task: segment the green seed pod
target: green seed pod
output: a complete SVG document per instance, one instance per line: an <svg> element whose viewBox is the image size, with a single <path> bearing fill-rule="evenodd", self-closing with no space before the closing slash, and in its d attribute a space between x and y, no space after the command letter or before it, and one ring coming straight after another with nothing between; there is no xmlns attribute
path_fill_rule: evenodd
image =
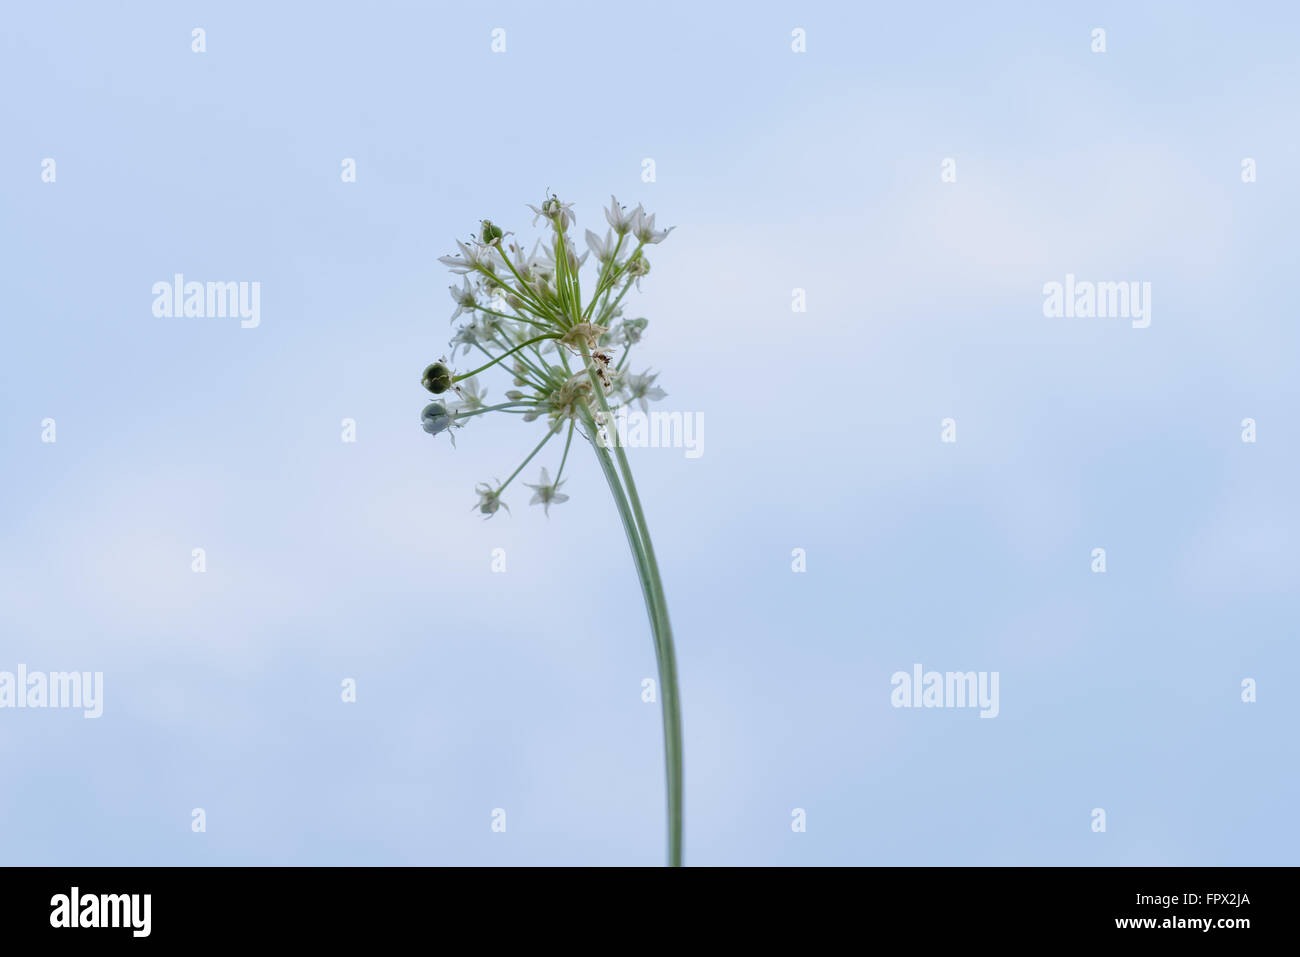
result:
<svg viewBox="0 0 1300 957"><path fill-rule="evenodd" d="M499 239L504 235L502 229L488 220L482 220L482 226L480 240L484 245L489 244L495 240Z"/></svg>
<svg viewBox="0 0 1300 957"><path fill-rule="evenodd" d="M423 387L433 394L440 394L447 391L452 385L452 373L442 362L435 362L427 367L424 371L421 383Z"/></svg>

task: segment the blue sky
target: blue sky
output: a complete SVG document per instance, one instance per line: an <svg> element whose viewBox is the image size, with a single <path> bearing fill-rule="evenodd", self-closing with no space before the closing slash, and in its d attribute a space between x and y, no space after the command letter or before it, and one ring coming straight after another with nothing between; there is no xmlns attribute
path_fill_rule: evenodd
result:
<svg viewBox="0 0 1300 957"><path fill-rule="evenodd" d="M103 671L105 713L0 709L0 817L13 824L0 857L17 864L658 864L664 855L660 714L639 695L655 664L631 561L596 463L576 450L565 503L546 517L521 496L489 523L471 513L474 482L508 474L538 438L517 422L473 421L453 449L419 430L419 370L447 351L450 276L436 260L486 216L530 236L528 204L553 188L593 227L612 192L674 225L635 308L651 322L635 365L662 370L663 408L704 415L705 454L631 449L660 555L678 643L685 722L688 864L1289 864L1297 859L1297 420L1295 292L1297 17L1290 4L998 4L991 8L782 3L638 6L377 4L336 11L300 4L21 5L0 24L0 205L7 372L0 380L0 669ZM890 675L920 662L928 669L999 672L1000 714L890 707ZM261 324L155 318L151 285L180 272L192 279L261 283ZM1152 283L1152 324L1044 317L1042 287L1065 278ZM341 679L357 680L357 703L340 702ZM1107 549L1106 574L1089 570L1094 547ZM341 419L356 419L357 442L340 442ZM791 549L806 549L807 573L791 572ZM509 813L505 835L488 828L496 807ZM507 573L491 573L492 549L506 549ZM1258 702L1240 701L1242 679L1256 679ZM807 833L791 831L791 809L807 810Z"/></svg>

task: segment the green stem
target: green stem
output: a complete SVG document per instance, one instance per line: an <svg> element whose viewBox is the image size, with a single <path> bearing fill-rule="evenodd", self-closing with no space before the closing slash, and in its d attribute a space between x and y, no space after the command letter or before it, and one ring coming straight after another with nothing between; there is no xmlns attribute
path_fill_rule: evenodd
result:
<svg viewBox="0 0 1300 957"><path fill-rule="evenodd" d="M675 649L663 585L649 530L626 455L621 445L615 441L615 450L631 507L639 529L652 593L656 603L660 626L661 655L659 665L665 744L667 759L670 826L669 847L670 866L680 866L682 853L683 782L682 731ZM674 820L677 824L674 830L671 825Z"/></svg>
<svg viewBox="0 0 1300 957"><path fill-rule="evenodd" d="M587 320L606 286L607 281L611 286L621 267L616 265L618 253L621 248L624 238L624 234L619 234L617 242L608 262L603 265L597 284L587 307L583 312L583 320ZM609 275L612 268L614 275Z"/></svg>
<svg viewBox="0 0 1300 957"><path fill-rule="evenodd" d="M548 328L544 323L518 315L510 315L503 313L481 306L476 306L475 309L482 313L511 321L519 321L533 326L539 328Z"/></svg>
<svg viewBox="0 0 1300 957"><path fill-rule="evenodd" d="M472 417L494 411L506 409L517 406L526 405L531 406L536 404L532 402L520 400L480 408L468 411L457 411L454 417L458 420Z"/></svg>
<svg viewBox="0 0 1300 957"><path fill-rule="evenodd" d="M491 344L504 348L511 347L516 350L529 343L515 343L501 331L498 337L498 331L492 331ZM538 382L546 381L546 373L530 361L526 355L521 353L515 359L536 376ZM486 350L483 350L485 355L492 359L492 354ZM540 386L535 383L531 383L540 391ZM532 345L532 351L536 352L536 347Z"/></svg>
<svg viewBox="0 0 1300 957"><path fill-rule="evenodd" d="M622 513L630 506L635 529L628 529L628 538L643 577L643 593L654 632L664 728L666 776L669 824L668 845L669 866L682 866L684 801L682 727L675 650L662 581L646 521L626 455L616 438L613 443L623 480L621 485L609 464L609 452L599 447L593 422L591 439L604 468L610 466L606 477ZM592 366L590 356L584 348L584 357L593 388L609 428L613 429L613 419L600 382Z"/></svg>
<svg viewBox="0 0 1300 957"><path fill-rule="evenodd" d="M516 346L482 366L469 372L463 373L455 376L452 381L457 382L462 381L482 372L505 359L510 355L530 344L547 339L557 339L561 337L557 334L552 333L532 338Z"/></svg>
<svg viewBox="0 0 1300 957"><path fill-rule="evenodd" d="M547 434L533 450L496 491L498 496L543 448L556 433L554 430L548 429Z"/></svg>
<svg viewBox="0 0 1300 957"><path fill-rule="evenodd" d="M603 302L597 312L598 317L597 322L601 322L609 317L623 299L633 282L633 277L629 276L624 283L623 287L612 303ZM626 270L629 264L641 254L644 243L640 243L620 269ZM609 294L617 280L616 276L604 293L607 301Z"/></svg>
<svg viewBox="0 0 1300 957"><path fill-rule="evenodd" d="M588 306L588 313L592 313L596 317L593 321L602 322L613 307L608 305L610 293L631 262L636 259L645 243L639 243L637 247L622 264L618 265L607 278L603 291L598 291L599 295L594 294ZM622 298L622 292L614 305ZM626 283L623 291L626 292Z"/></svg>
<svg viewBox="0 0 1300 957"><path fill-rule="evenodd" d="M568 432L564 450L559 468L553 485L558 487L567 459L575 428L575 421L570 419Z"/></svg>
<svg viewBox="0 0 1300 957"><path fill-rule="evenodd" d="M497 252L501 259L519 283L519 288L512 287L507 283L492 270L481 265L477 267L479 271L485 274L496 284L512 293L524 303L536 298L516 269L506 249L497 246Z"/></svg>

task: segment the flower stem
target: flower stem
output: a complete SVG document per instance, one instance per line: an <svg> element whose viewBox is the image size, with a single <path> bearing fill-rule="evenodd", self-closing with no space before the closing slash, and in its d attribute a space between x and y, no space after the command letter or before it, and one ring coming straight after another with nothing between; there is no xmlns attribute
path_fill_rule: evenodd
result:
<svg viewBox="0 0 1300 957"><path fill-rule="evenodd" d="M588 415L590 437L623 520L625 529L642 581L643 594L654 635L664 729L666 777L668 812L668 866L682 866L684 802L682 728L675 650L664 591L648 528L627 458L616 438L613 443L623 477L622 484L614 471L608 450L600 446L595 424ZM609 426L613 428L612 418L601 386L591 366L589 355L585 355L593 382L593 388Z"/></svg>
<svg viewBox="0 0 1300 957"><path fill-rule="evenodd" d="M532 338L515 346L507 352L487 363L469 372L458 374L452 379L453 383L467 379L486 370L524 347L533 343L549 339L560 339L559 334L551 333Z"/></svg>
<svg viewBox="0 0 1300 957"><path fill-rule="evenodd" d="M557 488L563 473L575 429L575 423L573 419L570 419L568 432L564 450L558 471L554 483Z"/></svg>
<svg viewBox="0 0 1300 957"><path fill-rule="evenodd" d="M621 446L615 441L615 451L625 483L626 491L640 534L650 586L659 619L660 658L658 662L663 709L670 824L669 847L670 866L681 866L682 849L683 786L682 733L675 649L663 586L648 527L626 455Z"/></svg>
<svg viewBox="0 0 1300 957"><path fill-rule="evenodd" d="M548 429L547 434L524 460L498 488L495 492L498 496L542 449L557 432L553 429Z"/></svg>
<svg viewBox="0 0 1300 957"><path fill-rule="evenodd" d="M488 406L464 412L458 411L454 414L456 419L464 419L494 411L497 411L523 405L534 405L535 403L523 401L513 401L492 406Z"/></svg>

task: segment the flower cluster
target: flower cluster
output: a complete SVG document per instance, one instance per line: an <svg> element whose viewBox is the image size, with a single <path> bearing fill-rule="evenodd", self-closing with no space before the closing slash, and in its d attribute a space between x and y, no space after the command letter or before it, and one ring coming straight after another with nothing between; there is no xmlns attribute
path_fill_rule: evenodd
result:
<svg viewBox="0 0 1300 957"><path fill-rule="evenodd" d="M552 194L530 210L549 227L528 254L495 222L483 220L472 239L457 242L458 253L439 258L462 281L450 288L456 326L450 345L452 360L445 357L425 368L421 385L440 399L423 408L422 422L425 432L451 436L471 417L491 413L521 416L524 422L544 421L546 435L504 482L477 485L477 509L487 518L506 506L500 495L555 435L565 432L564 451L553 481L545 467L530 502L546 509L569 498L559 491L574 433L596 444L600 425L617 407L635 402L644 410L648 401L665 397L652 372L632 373L628 366L631 348L642 339L648 320L624 317L624 298L651 271L645 248L660 243L672 230L656 228L655 217L639 205L630 211L611 197L604 236L585 230L586 250L579 255L571 234L576 225L572 205ZM475 377L494 368L506 370L510 386L499 403L489 405ZM483 361L467 371L457 372L451 366L458 349L462 359L475 352ZM584 297L584 270L589 292Z"/></svg>

